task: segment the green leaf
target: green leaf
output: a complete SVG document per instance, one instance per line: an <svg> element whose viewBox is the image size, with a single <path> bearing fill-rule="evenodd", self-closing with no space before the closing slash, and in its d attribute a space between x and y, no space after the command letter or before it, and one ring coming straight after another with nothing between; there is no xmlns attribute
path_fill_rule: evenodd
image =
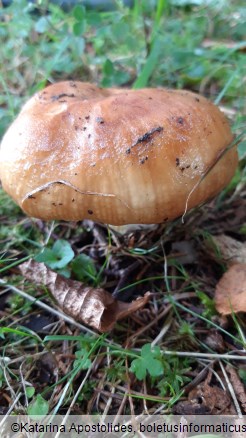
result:
<svg viewBox="0 0 246 438"><path fill-rule="evenodd" d="M238 372L239 376L245 385L246 385L246 369L241 368Z"/></svg>
<svg viewBox="0 0 246 438"><path fill-rule="evenodd" d="M53 249L45 248L42 253L38 254L35 258L36 261L45 263L48 266L52 269L64 269L73 258L74 257L74 253L72 249L70 244L66 241L61 239L56 241L52 248Z"/></svg>
<svg viewBox="0 0 246 438"><path fill-rule="evenodd" d="M146 365L145 364L142 359L143 358L141 358L133 360L132 365L131 363L130 371L134 373L136 376L138 380L142 380L146 377L147 371Z"/></svg>
<svg viewBox="0 0 246 438"><path fill-rule="evenodd" d="M86 281L91 280L95 281L95 280L97 276L97 271L93 261L90 257L84 254L80 254L80 255L76 257L73 261L71 265L72 271L75 275L78 280L82 281Z"/></svg>
<svg viewBox="0 0 246 438"><path fill-rule="evenodd" d="M246 158L246 140L244 141L243 141L238 145L238 149L239 159L242 160L244 158Z"/></svg>
<svg viewBox="0 0 246 438"><path fill-rule="evenodd" d="M81 348L81 349L75 352L75 355L76 359L73 364L74 369L79 367L80 369L87 370L91 365L91 361L88 356L88 352L85 348Z"/></svg>
<svg viewBox="0 0 246 438"><path fill-rule="evenodd" d="M36 22L35 27L35 31L42 34L49 30L50 26L50 24L48 19L45 15L45 17L42 17Z"/></svg>
<svg viewBox="0 0 246 438"><path fill-rule="evenodd" d="M79 21L81 22L76 22L73 26L73 34L76 36L80 36L84 33L85 29L85 21Z"/></svg>
<svg viewBox="0 0 246 438"><path fill-rule="evenodd" d="M70 269L69 269L65 267L66 268L60 269L55 270L59 273L58 274L66 278L70 278L71 277L71 273Z"/></svg>
<svg viewBox="0 0 246 438"><path fill-rule="evenodd" d="M153 43L153 45L150 53L146 60L145 64L143 68L136 81L134 82L133 87L135 89L146 87L151 76L154 71L156 66L159 62L162 49L162 44L159 38L156 38Z"/></svg>
<svg viewBox="0 0 246 438"><path fill-rule="evenodd" d="M28 415L36 417L37 416L44 416L48 414L49 410L49 403L43 398L41 394L38 394L34 401L28 406L27 411Z"/></svg>
<svg viewBox="0 0 246 438"><path fill-rule="evenodd" d="M41 253L36 256L35 255L35 260L39 262L43 262L44 263L50 267L51 267L57 262L57 258L52 249L46 248L41 252Z"/></svg>
<svg viewBox="0 0 246 438"><path fill-rule="evenodd" d="M114 66L111 60L110 59L106 59L106 60L103 65L103 73L105 76L112 75L114 72Z"/></svg>
<svg viewBox="0 0 246 438"><path fill-rule="evenodd" d="M73 9L72 13L73 13L74 18L79 21L84 19L85 13L85 8L80 5L76 5Z"/></svg>
<svg viewBox="0 0 246 438"><path fill-rule="evenodd" d="M35 392L35 388L31 386L30 387L26 387L26 396L29 398L33 397L33 396Z"/></svg>
<svg viewBox="0 0 246 438"><path fill-rule="evenodd" d="M155 377L159 376L163 374L164 368L162 363L160 359L160 351L159 347L151 347L151 344L145 344L141 350L141 355L138 359L134 359L129 370L134 373L139 380L143 380L146 376L148 372L151 377Z"/></svg>

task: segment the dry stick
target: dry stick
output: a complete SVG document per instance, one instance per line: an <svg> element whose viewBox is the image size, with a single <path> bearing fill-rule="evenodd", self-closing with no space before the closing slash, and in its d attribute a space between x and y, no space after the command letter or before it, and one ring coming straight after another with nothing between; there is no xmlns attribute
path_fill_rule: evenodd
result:
<svg viewBox="0 0 246 438"><path fill-rule="evenodd" d="M102 416L102 421L103 423L107 415L110 407L113 400L113 395L115 392L115 387L113 386L111 386L111 394L108 399L104 410ZM108 370L110 368L111 360L109 348L107 347L107 365L106 365ZM103 380L105 384L106 372L102 378L102 382Z"/></svg>
<svg viewBox="0 0 246 438"><path fill-rule="evenodd" d="M211 367L209 367L209 371L213 374L214 374L214 375L219 382L223 390L226 391L226 388L222 380L217 372ZM201 362L202 364L202 361Z"/></svg>
<svg viewBox="0 0 246 438"><path fill-rule="evenodd" d="M239 418L243 418L243 416L237 399L235 394L234 389L228 377L224 367L221 361L219 361L219 363L226 381L228 388L229 391L233 400L237 413L237 414Z"/></svg>
<svg viewBox="0 0 246 438"><path fill-rule="evenodd" d="M158 322L158 320L165 316L170 310L172 307L172 305L170 304L168 305L167 305L165 309L151 321L150 322L150 323L142 327L138 330L132 335L128 338L128 346L132 339L133 339L141 334L142 334L152 326Z"/></svg>
<svg viewBox="0 0 246 438"><path fill-rule="evenodd" d="M97 357L96 357L88 369L85 376L80 385L76 393L75 394L73 399L67 411L63 420L62 421L61 425L65 425L65 424L72 409L75 404L80 393L89 375L90 374L97 359ZM55 436L55 438L57 438L59 437L61 432L59 431Z"/></svg>
<svg viewBox="0 0 246 438"><path fill-rule="evenodd" d="M0 423L0 430L7 418L10 414L18 402L20 398L23 394L22 395L21 391L15 399L11 406L9 408L7 412Z"/></svg>
<svg viewBox="0 0 246 438"><path fill-rule="evenodd" d="M167 321L155 339L151 342L151 346L153 347L160 342L163 337L165 336L168 331L170 327L172 322L170 317L169 321Z"/></svg>
<svg viewBox="0 0 246 438"><path fill-rule="evenodd" d="M112 403L113 399L113 395L115 394L115 387L112 387L111 393L110 391L109 394L110 394L105 407L102 415L102 420L100 421L104 422L105 419L108 414L108 412Z"/></svg>
<svg viewBox="0 0 246 438"><path fill-rule="evenodd" d="M122 412L124 408L128 397L126 389L125 388L125 393L123 397L119 408L117 413L115 417L114 424L117 423L118 419L119 416L122 415Z"/></svg>

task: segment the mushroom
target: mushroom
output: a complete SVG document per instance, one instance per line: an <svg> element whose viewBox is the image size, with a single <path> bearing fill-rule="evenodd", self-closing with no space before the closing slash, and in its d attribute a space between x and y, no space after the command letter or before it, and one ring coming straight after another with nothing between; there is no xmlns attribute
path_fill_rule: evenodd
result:
<svg viewBox="0 0 246 438"><path fill-rule="evenodd" d="M34 95L25 105L3 138L0 151L0 177L4 189L28 215L46 220L54 219L73 220L91 219L100 222L114 225L163 223L182 215L186 210L203 203L216 195L231 180L238 162L236 147L228 148L234 138L225 117L215 105L203 97L188 91L161 89L102 89L88 83L67 81L51 85Z"/></svg>

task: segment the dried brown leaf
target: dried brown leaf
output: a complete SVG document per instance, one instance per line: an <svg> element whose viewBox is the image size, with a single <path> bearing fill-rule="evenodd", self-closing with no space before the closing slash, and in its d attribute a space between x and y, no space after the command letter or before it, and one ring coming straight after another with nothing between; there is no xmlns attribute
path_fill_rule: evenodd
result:
<svg viewBox="0 0 246 438"><path fill-rule="evenodd" d="M218 312L224 315L240 312L246 312L246 263L238 263L231 266L228 270L222 277L218 283L216 287L215 298L215 302L216 308Z"/></svg>
<svg viewBox="0 0 246 438"><path fill-rule="evenodd" d="M56 301L59 307L67 314L71 316L78 321L86 324L101 332L105 332L111 330L117 321L128 316L132 313L145 306L149 299L151 294L148 292L143 296L130 303L125 303L114 299L110 293L101 288L94 288L77 281L65 278L57 273L47 268L45 264L36 262L33 259L18 266L22 275L29 280L41 285L45 285Z"/></svg>
<svg viewBox="0 0 246 438"><path fill-rule="evenodd" d="M216 386L210 386L206 380L200 384L193 390L189 393L188 398L189 401L194 404L196 403L201 404L207 409L207 411L214 415L223 413L228 412L231 402L229 395L223 389Z"/></svg>
<svg viewBox="0 0 246 438"><path fill-rule="evenodd" d="M209 414L214 415L225 414L232 414L231 409L231 401L229 395L222 389L216 386L210 386L206 380L199 384L193 389L189 392L188 396L188 400L178 402L171 413L178 415L205 415Z"/></svg>

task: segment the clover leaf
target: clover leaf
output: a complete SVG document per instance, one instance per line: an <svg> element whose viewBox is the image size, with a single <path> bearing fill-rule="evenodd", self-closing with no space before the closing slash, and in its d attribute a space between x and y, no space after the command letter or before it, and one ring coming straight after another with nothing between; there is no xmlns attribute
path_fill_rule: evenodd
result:
<svg viewBox="0 0 246 438"><path fill-rule="evenodd" d="M45 263L46 265L52 269L61 269L67 266L69 262L73 259L74 255L74 253L72 249L70 244L66 241L62 239L58 239L54 244L52 248L53 249L47 248L46 248L39 254L35 257L36 261Z"/></svg>
<svg viewBox="0 0 246 438"><path fill-rule="evenodd" d="M160 348L156 346L152 348L151 344L145 344L141 350L141 356L138 358L133 360L131 364L130 371L136 375L137 379L142 380L146 377L147 373L152 377L156 377L162 375L164 370L163 364L160 359L161 355L160 354Z"/></svg>

